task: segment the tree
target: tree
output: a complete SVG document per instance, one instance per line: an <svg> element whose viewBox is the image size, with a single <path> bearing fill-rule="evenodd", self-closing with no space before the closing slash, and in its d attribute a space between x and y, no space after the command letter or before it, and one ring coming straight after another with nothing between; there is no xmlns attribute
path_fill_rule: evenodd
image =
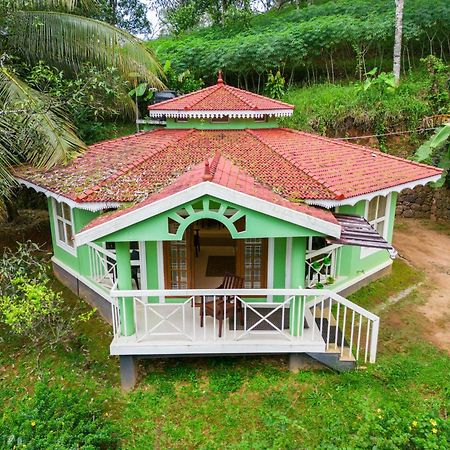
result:
<svg viewBox="0 0 450 450"><path fill-rule="evenodd" d="M98 18L102 19L109 23L125 30L131 33L141 35L148 37L152 34L152 27L147 17L148 6L140 0L101 0L101 8L102 12Z"/></svg>
<svg viewBox="0 0 450 450"><path fill-rule="evenodd" d="M404 0L396 0L396 5L395 28L395 38L393 56L393 70L395 82L398 85L400 81L401 61L402 45L403 23L403 16Z"/></svg>
<svg viewBox="0 0 450 450"><path fill-rule="evenodd" d="M161 68L155 57L140 40L126 32L109 24L88 17L98 6L97 0L3 0L0 6L0 195L6 195L15 181L9 171L11 165L26 162L39 166L51 167L60 162L65 162L84 147L67 115L64 105L45 94L33 89L20 79L11 62L17 59L32 63L42 61L68 71L77 71L87 60L101 68L115 66L124 78L138 77L153 86L161 87L160 75Z"/></svg>

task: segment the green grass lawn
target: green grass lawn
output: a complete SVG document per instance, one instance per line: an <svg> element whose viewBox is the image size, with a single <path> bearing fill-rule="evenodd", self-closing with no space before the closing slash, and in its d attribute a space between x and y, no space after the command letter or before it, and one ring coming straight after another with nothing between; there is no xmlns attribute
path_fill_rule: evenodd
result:
<svg viewBox="0 0 450 450"><path fill-rule="evenodd" d="M135 391L124 395L119 388L118 360L109 356L110 328L97 318L77 329L72 351L62 349L40 355L38 368L36 352L9 337L0 330L0 407L6 415L27 407L27 399L33 399L35 385L41 380L56 390L71 389L100 406L102 417L120 438L120 448L128 449L169 448L239 449L356 448L445 448L443 438L450 430L444 421L447 417L450 388L450 357L424 341L421 333L426 324L415 308L424 300L415 292L383 311L381 317L380 351L377 363L345 374L337 374L328 369L290 373L287 368L287 360L284 356L260 357L148 360L142 364L142 380ZM369 309L421 279L422 275L401 261L396 261L391 275L354 294L351 299ZM33 429L39 426L39 416L33 418L34 406L27 416ZM69 303L80 301L59 285ZM437 445L426 447L423 440ZM43 448L37 445L26 448Z"/></svg>

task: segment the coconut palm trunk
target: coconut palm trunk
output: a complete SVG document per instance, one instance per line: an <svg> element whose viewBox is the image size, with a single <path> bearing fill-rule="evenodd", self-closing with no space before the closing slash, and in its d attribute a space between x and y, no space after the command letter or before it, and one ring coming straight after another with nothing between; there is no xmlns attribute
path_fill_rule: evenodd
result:
<svg viewBox="0 0 450 450"><path fill-rule="evenodd" d="M398 85L400 81L401 64L402 42L403 18L404 0L396 0L396 5L395 28L395 36L393 58L393 70L395 82Z"/></svg>

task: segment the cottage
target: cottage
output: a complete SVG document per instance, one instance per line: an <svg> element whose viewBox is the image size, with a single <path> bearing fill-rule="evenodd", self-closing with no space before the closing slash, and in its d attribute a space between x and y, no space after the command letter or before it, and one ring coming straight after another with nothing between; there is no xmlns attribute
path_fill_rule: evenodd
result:
<svg viewBox="0 0 450 450"><path fill-rule="evenodd" d="M135 358L162 356L284 353L291 355L291 365L300 364L303 353L341 371L354 366L358 361L375 362L379 321L378 317L343 297L389 270L395 251L391 245L397 192L440 179L442 170L392 156L373 149L277 126L277 118L292 115L293 106L226 85L220 76L216 85L148 107L150 117L165 117L167 127L95 144L69 164L46 171L24 166L15 171L18 181L48 196L54 255L54 271L64 284L95 306L114 327L110 353L120 356L123 387L131 387L136 379Z"/></svg>

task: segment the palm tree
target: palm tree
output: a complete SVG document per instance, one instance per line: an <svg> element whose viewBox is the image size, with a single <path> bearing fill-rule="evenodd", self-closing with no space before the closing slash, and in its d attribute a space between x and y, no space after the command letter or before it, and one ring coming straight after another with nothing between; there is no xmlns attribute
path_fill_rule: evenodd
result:
<svg viewBox="0 0 450 450"><path fill-rule="evenodd" d="M66 162L85 146L78 137L65 109L46 95L33 89L18 78L14 71L7 63L12 55L32 63L42 60L49 64L68 70L76 70L87 60L100 67L115 66L124 78L130 79L137 76L155 87L161 87L161 68L155 57L139 39L113 26L86 16L98 6L97 0L3 0L0 9L0 195L7 193L15 181L8 171L13 164L25 162L38 166L49 167L61 162Z"/></svg>
<svg viewBox="0 0 450 450"><path fill-rule="evenodd" d="M401 60L402 44L403 18L404 0L396 0L396 12L395 16L396 20L395 25L395 36L393 56L393 69L395 84L398 85L400 81Z"/></svg>

